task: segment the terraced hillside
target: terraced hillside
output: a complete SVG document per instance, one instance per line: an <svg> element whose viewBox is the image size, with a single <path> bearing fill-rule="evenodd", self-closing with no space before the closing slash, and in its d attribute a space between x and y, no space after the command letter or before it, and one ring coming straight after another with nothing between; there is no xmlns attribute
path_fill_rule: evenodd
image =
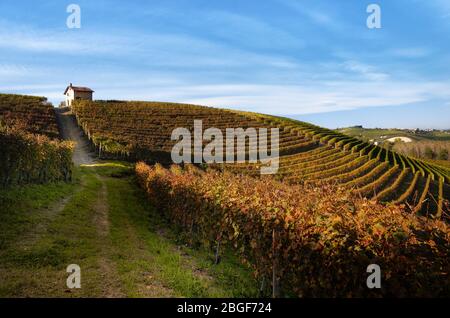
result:
<svg viewBox="0 0 450 318"><path fill-rule="evenodd" d="M18 125L28 132L45 135L51 138L58 138L59 136L58 128L55 114L53 106L49 103L45 97L30 96L24 95L0 94L0 122L7 125Z"/></svg>
<svg viewBox="0 0 450 318"><path fill-rule="evenodd" d="M56 117L53 106L47 102L46 98L29 96L0 94L0 187L4 187L29 183L42 183L63 180L67 181L71 179L72 171L72 153L73 147L72 143L59 140L59 132Z"/></svg>
<svg viewBox="0 0 450 318"><path fill-rule="evenodd" d="M213 108L199 106L164 103L140 102L95 102L79 101L73 105L73 110L79 123L96 147L100 155L104 157L110 157L153 158L164 161L170 161L170 152L177 141L171 140L172 131L176 128L181 127L186 128L193 132L194 126L194 120L202 120L203 130L213 126L225 132L225 128L271 128L271 125L244 115L229 111ZM317 142L313 141L308 138L300 138L297 134L282 130L280 134L280 141L282 145L280 152L283 156L308 150L317 146Z"/></svg>
<svg viewBox="0 0 450 318"><path fill-rule="evenodd" d="M203 130L212 127L218 128L225 133L225 128L271 128L278 127L280 131L280 169L275 178L291 183L314 183L329 182L342 184L361 196L370 197L383 202L405 203L412 211L425 214L432 214L438 217L447 216L449 211L448 198L450 198L450 173L449 169L395 153L343 134L307 123L273 116L190 105L150 102L139 102L101 101L97 102L79 101L72 106L78 122L95 146L99 155L103 157L113 157L132 160L143 159L150 161L170 162L170 152L176 141L170 140L173 129L180 127L188 128L192 133L194 120L203 120ZM260 172L258 164L215 164L216 168L258 176ZM249 149L249 140L245 149L235 149L235 154Z"/></svg>

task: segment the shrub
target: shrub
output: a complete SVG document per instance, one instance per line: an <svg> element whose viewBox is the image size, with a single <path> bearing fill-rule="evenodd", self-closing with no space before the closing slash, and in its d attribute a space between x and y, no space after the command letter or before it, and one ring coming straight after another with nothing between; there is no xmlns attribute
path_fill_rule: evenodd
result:
<svg viewBox="0 0 450 318"><path fill-rule="evenodd" d="M167 170L158 165L151 167L139 162L136 166L136 173L140 184L147 194L150 201L172 222L181 228L191 242L199 242L211 247L219 245L232 247L245 263L253 267L256 276L266 281L272 281L272 271L275 264L276 276L280 279L283 295L322 297L401 296L450 296L450 229L443 221L431 220L405 213L402 207L393 205L384 206L373 201L353 197L348 191L325 184L319 188L307 186L290 186L268 179L259 180L246 176L240 176L214 171L195 173L192 167L185 172L178 167ZM366 285L366 267L374 262L382 268L382 288L378 290L368 289Z"/></svg>
<svg viewBox="0 0 450 318"><path fill-rule="evenodd" d="M438 160L448 160L449 158L449 153L448 149L441 149L439 152L438 156Z"/></svg>
<svg viewBox="0 0 450 318"><path fill-rule="evenodd" d="M30 183L40 183L63 180L68 182L71 178L73 165L72 160L73 145L71 142L52 140L45 136L32 134L13 128L9 128L0 126L0 186L4 187L12 185Z"/></svg>

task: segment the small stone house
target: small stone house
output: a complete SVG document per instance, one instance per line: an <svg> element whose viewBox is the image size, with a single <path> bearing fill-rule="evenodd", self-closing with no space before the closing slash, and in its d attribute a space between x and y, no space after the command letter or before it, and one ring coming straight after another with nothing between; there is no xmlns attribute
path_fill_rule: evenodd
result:
<svg viewBox="0 0 450 318"><path fill-rule="evenodd" d="M66 89L64 93L64 94L66 98L65 102L65 106L71 107L73 101L79 99L92 101L93 99L93 95L94 91L91 89L87 87L83 87L73 86L71 82L70 84Z"/></svg>

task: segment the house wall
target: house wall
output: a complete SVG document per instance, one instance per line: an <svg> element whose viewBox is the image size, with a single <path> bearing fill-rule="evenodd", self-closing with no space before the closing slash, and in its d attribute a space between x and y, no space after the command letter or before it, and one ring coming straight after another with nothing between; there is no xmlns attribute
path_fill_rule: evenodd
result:
<svg viewBox="0 0 450 318"><path fill-rule="evenodd" d="M78 99L91 100L93 99L93 95L92 92L82 92L74 91L73 89L69 88L66 94L66 106L71 106L73 101L73 100Z"/></svg>
<svg viewBox="0 0 450 318"><path fill-rule="evenodd" d="M88 100L92 100L92 92L75 92L75 99L79 98L82 99Z"/></svg>
<svg viewBox="0 0 450 318"><path fill-rule="evenodd" d="M72 102L74 99L74 93L73 89L71 89L69 88L66 94L66 106L71 106Z"/></svg>

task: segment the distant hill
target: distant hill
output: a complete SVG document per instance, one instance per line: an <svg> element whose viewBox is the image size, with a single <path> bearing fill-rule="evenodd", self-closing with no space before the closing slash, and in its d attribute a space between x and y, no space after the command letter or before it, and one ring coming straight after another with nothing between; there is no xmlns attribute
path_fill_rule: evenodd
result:
<svg viewBox="0 0 450 318"><path fill-rule="evenodd" d="M356 126L358 127L351 127L338 129L341 133L358 138L364 141L376 144L385 148L405 155L424 160L430 163L446 167L450 167L450 130L428 130L392 129L369 129Z"/></svg>
<svg viewBox="0 0 450 318"><path fill-rule="evenodd" d="M358 126L354 127L340 128L336 130L347 135L359 138L363 140L368 141L382 142L389 138L402 137L407 137L414 141L422 141L426 140L435 141L450 141L450 130L435 130L393 129L371 128L365 128Z"/></svg>

